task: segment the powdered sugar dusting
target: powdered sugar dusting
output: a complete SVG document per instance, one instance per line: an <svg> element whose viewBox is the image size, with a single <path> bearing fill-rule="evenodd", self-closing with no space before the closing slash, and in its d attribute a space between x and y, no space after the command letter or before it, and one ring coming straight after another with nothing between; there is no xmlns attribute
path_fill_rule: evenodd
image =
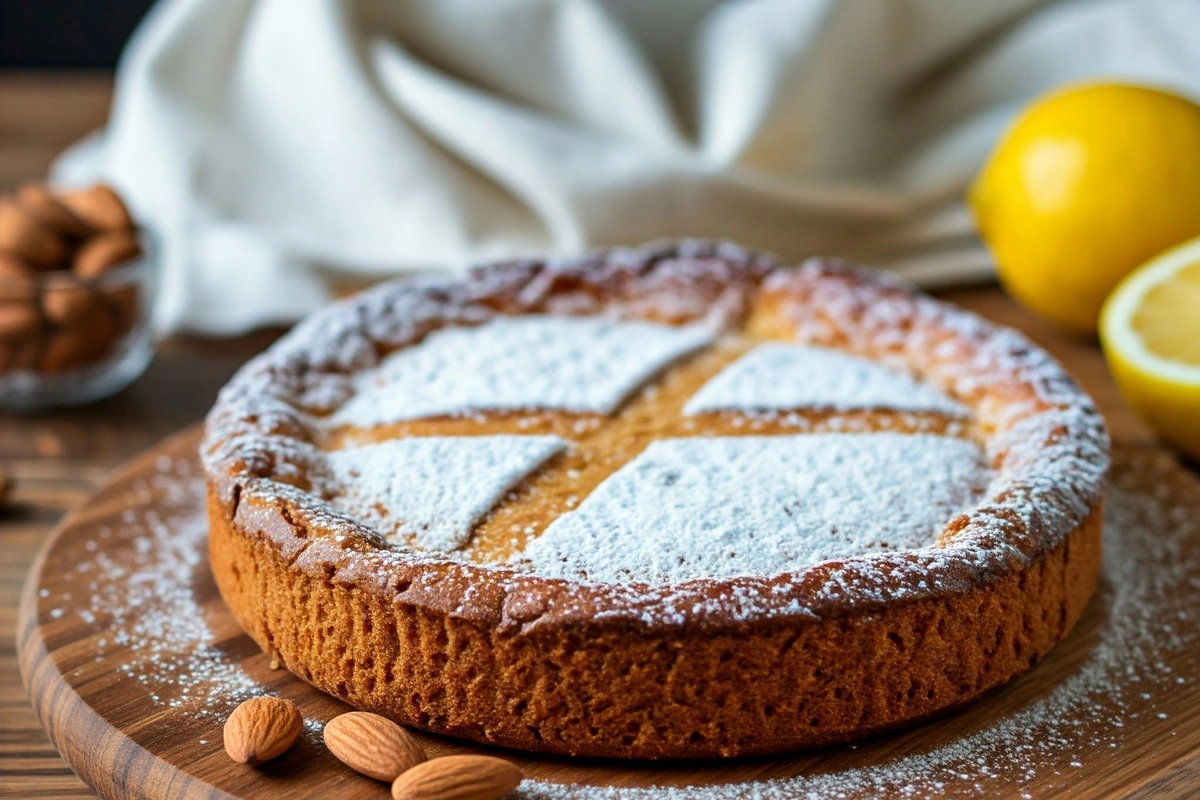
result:
<svg viewBox="0 0 1200 800"><path fill-rule="evenodd" d="M921 296L894 282L831 260L813 260L797 268L780 268L722 244L683 243L604 253L568 263L521 262L482 269L465 278L391 283L314 316L241 371L223 392L208 421L203 451L206 467L222 502L232 509L241 491L261 483L302 487L324 461L317 445L330 412L353 393L354 383L396 349L418 345L436 331L455 326L478 326L505 315L590 314L605 320L645 318L721 331L739 326L752 304L761 302L767 317L756 316L749 328L765 321L769 335L785 334L804 344L836 349L914 374L969 406L995 474L986 498L949 526L940 547L901 553L881 552L810 567L775 580L731 579L727 585L653 587L606 584L597 593L581 581L545 612L558 620L592 617L674 625L707 618L745 620L781 613L812 613L966 589L965 576L1007 571L1054 547L1096 509L1108 460L1109 440L1094 405L1054 360L1018 333L998 328L977 316ZM341 540L359 538L378 548L368 529L298 490L288 495L295 506L321 514L313 529ZM462 565L474 579L510 594L541 596L541 577L511 568ZM376 554L380 566L455 560L458 556L385 549Z"/></svg>
<svg viewBox="0 0 1200 800"><path fill-rule="evenodd" d="M1072 660L1059 647L1029 676L973 705L965 714L989 721L968 728L962 736L930 746L927 738L896 748L896 735L801 757L800 776L762 781L701 786L721 773L690 767L686 781L668 766L659 787L623 788L526 780L515 795L536 800L733 800L737 798L938 798L946 796L1021 797L1038 789L1079 790L1081 772L1103 760L1140 758L1147 741L1170 743L1178 725L1174 709L1197 692L1195 671L1182 668L1197 645L1196 595L1200 590L1200 491L1194 479L1181 479L1179 467L1161 452L1124 450L1119 452L1105 504L1103 575L1098 595L1071 638L1088 642ZM158 498L153 505L133 502L119 524L96 529L74 566L90 594L59 595L42 588L37 602L51 619L77 616L96 631L89 639L99 661L120 648L127 661L112 679L137 683L160 712L156 726L195 725L197 740L219 753L220 722L240 700L272 690L246 675L231 652L216 645L213 614L202 606L196 590L206 582L204 488L193 461L162 458L156 473L137 488ZM103 705L105 696L127 705L127 693L100 694L96 711L105 717L121 711ZM1065 676L1049 690L1040 689L1045 671ZM928 724L934 730L960 730L956 719ZM571 764L556 758L549 767L560 776Z"/></svg>
<svg viewBox="0 0 1200 800"><path fill-rule="evenodd" d="M827 561L880 552L907 551L934 546L944 524L978 498L990 480L981 449L972 442L950 437L882 433L675 439L657 441L593 492L578 509L559 518L523 554L538 574L598 582L632 582L663 585L701 578L777 575Z"/></svg>
<svg viewBox="0 0 1200 800"><path fill-rule="evenodd" d="M1179 673L1172 664L1197 644L1194 594L1200 589L1200 522L1192 510L1200 497L1193 480L1188 503L1166 485L1168 472L1179 469L1166 454L1136 451L1119 464L1105 503L1103 578L1100 593L1074 635L1096 638L1078 664L1062 662L1063 654L1055 651L1039 669L1057 671L1067 676L1046 693L1038 689L1037 677L1019 678L999 695L977 701L995 710L993 720L941 745L894 748L889 737L877 746L872 742L833 749L837 763L855 764L845 769L829 769L833 755L814 755L803 774L791 778L719 785L679 785L642 788L622 788L526 781L517 794L529 800L705 800L821 798L939 798L947 796L1032 797L1026 789L1079 791L1080 773L1099 759L1126 758L1126 749L1152 736L1162 743L1174 735L1173 708L1181 691L1195 696L1196 675ZM1145 492L1150 486L1159 486L1158 497ZM703 771L697 771L691 784L705 779Z"/></svg>
<svg viewBox="0 0 1200 800"><path fill-rule="evenodd" d="M80 581L86 580L87 598L58 598L98 632L94 639L97 663L124 649L117 671L123 679L138 683L153 702L200 716L212 715L222 719L239 701L266 691L238 665L226 658L196 596L195 582L206 578L207 519L203 512L204 483L193 460L178 460L163 456L158 460L154 474L133 484L133 494L118 526L101 526L83 548L89 555L73 564Z"/></svg>
<svg viewBox="0 0 1200 800"><path fill-rule="evenodd" d="M574 412L611 413L636 388L673 361L711 342L712 332L703 325L671 326L639 321L532 315L525 317L502 317L475 327L445 329L434 332L418 345L396 351L358 380L358 393L333 416L333 423L360 426L483 410L556 409Z"/></svg>
<svg viewBox="0 0 1200 800"><path fill-rule="evenodd" d="M333 477L325 489L333 506L378 532L393 544L405 545L411 536L415 545L423 550L455 550L468 540L473 525L515 484L567 445L557 436L496 435L473 437L430 437L408 438L330 452L325 458Z"/></svg>
<svg viewBox="0 0 1200 800"><path fill-rule="evenodd" d="M967 416L969 410L932 387L918 382L909 376L871 361L827 348L781 343L760 344L708 382L689 400L684 409L686 414L725 410L766 411L818 408L835 410L878 409L939 412L955 416Z"/></svg>

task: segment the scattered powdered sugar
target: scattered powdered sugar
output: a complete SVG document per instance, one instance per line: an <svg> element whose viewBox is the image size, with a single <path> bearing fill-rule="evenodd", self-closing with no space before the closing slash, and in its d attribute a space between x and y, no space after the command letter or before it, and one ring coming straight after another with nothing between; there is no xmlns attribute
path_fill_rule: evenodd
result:
<svg viewBox="0 0 1200 800"><path fill-rule="evenodd" d="M208 580L206 559L207 519L203 511L204 483L195 461L160 457L155 474L134 484L128 509L122 513L120 526L99 527L95 538L84 542L84 551L90 555L76 562L73 569L86 584L89 595L85 602L74 601L77 616L97 630L95 662L110 658L112 650L126 649L117 673L141 685L155 703L203 716L213 714L222 718L241 700L264 693L264 688L224 655L196 595L196 582Z"/></svg>
<svg viewBox="0 0 1200 800"><path fill-rule="evenodd" d="M981 449L973 441L930 435L832 433L790 436L698 437L656 441L589 495L576 511L561 516L521 554L538 574L596 582L670 584L701 578L778 575L827 561L880 552L908 551L934 546L945 523L979 498L990 480Z"/></svg>
<svg viewBox="0 0 1200 800"><path fill-rule="evenodd" d="M872 361L828 348L785 343L760 344L709 381L689 400L684 409L686 414L725 410L762 411L825 408L836 410L871 409L940 412L956 416L968 416L968 409L930 386Z"/></svg>
<svg viewBox="0 0 1200 800"><path fill-rule="evenodd" d="M465 544L475 524L518 482L567 445L557 436L494 435L406 438L330 452L324 458L332 474L329 488L331 505L372 528L394 544L405 545L410 536L420 549L450 551Z"/></svg>
<svg viewBox="0 0 1200 800"><path fill-rule="evenodd" d="M634 390L673 361L710 343L713 333L704 325L671 326L640 321L619 321L614 319L532 315L524 317L501 317L474 327L447 328L434 332L417 345L394 352L358 379L358 393L332 416L333 423L361 426L484 410L558 409L575 412L611 413Z"/></svg>
<svg viewBox="0 0 1200 800"><path fill-rule="evenodd" d="M1162 454L1123 450L1105 499L1104 566L1098 594L1072 638L1085 637L1071 661L1058 649L1028 677L984 700L990 720L943 744L895 751L897 735L809 755L805 774L780 779L713 785L704 765L688 771L694 785L624 788L525 780L517 794L530 800L711 800L855 797L1025 796L1027 787L1070 789L1097 759L1129 758L1128 749L1152 736L1165 743L1173 735L1178 692L1194 693L1194 675L1175 672L1172 664L1196 645L1195 595L1200 591L1200 519L1193 514L1200 495L1193 485L1186 503L1169 473L1178 469ZM217 641L207 613L196 593L209 582L205 555L205 496L194 461L162 458L157 472L137 488L154 506L132 500L119 525L97 529L73 565L91 596L38 593L40 608L77 615L93 628L97 662L122 649L126 660L114 680L135 682L162 711L156 725L186 725L190 719L209 719L212 733L197 731L198 741L219 748L219 722L242 699L272 691L248 676ZM1067 676L1050 689L1038 688L1038 670ZM561 774L570 763L554 759L550 767ZM831 756L853 767L832 768ZM309 733L316 736L317 721L308 720Z"/></svg>
<svg viewBox="0 0 1200 800"><path fill-rule="evenodd" d="M1152 735L1164 743L1174 735L1173 695L1194 689L1195 675L1176 673L1170 662L1196 645L1195 595L1200 589L1200 522L1193 510L1200 496L1192 487L1190 504L1183 504L1161 481L1168 470L1178 470L1169 457L1158 453L1133 452L1119 465L1105 500L1103 575L1098 593L1073 636L1094 637L1077 664L1058 663L1066 655L1054 650L1039 670L1054 669L1067 676L1048 691L1036 688L1036 674L1018 680L999 694L977 702L995 707L995 719L931 750L924 744L897 753L890 739L831 749L849 769L829 769L827 757L814 756L809 772L794 777L732 784L623 788L526 780L517 794L528 800L707 800L821 798L938 798L947 796L1032 797L1025 787L1068 792L1079 789L1078 771L1100 759L1123 757L1123 749ZM1160 488L1155 497L1146 487Z"/></svg>

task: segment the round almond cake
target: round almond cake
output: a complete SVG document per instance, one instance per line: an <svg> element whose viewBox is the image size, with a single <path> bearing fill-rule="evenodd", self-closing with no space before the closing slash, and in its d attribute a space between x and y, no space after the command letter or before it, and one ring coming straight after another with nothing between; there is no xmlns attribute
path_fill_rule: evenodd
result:
<svg viewBox="0 0 1200 800"><path fill-rule="evenodd" d="M1100 561L1101 497L1109 440L1092 402L1048 355L1021 336L877 275L828 259L790 267L729 244L684 242L602 252L574 260L501 262L458 277L395 281L318 312L235 375L209 416L203 448L209 491L211 564L221 594L248 634L294 674L355 706L433 732L524 750L619 758L689 758L774 753L844 741L916 721L976 697L1035 665L1073 627L1094 589Z"/></svg>

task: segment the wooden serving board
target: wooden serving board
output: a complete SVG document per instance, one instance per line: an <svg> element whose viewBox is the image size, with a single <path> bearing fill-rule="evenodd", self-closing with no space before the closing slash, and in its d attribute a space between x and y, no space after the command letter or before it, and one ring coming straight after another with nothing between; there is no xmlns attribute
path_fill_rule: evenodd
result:
<svg viewBox="0 0 1200 800"><path fill-rule="evenodd" d="M134 460L52 534L28 578L19 615L18 644L22 674L39 718L63 756L88 784L106 798L210 797L214 798L389 797L386 785L358 776L337 762L321 745L320 726L348 707L271 664L228 614L207 571L196 449L200 431L193 427ZM967 708L896 735L793 757L722 762L657 764L586 761L505 753L532 777L519 790L530 797L602 796L588 787L618 787L610 797L667 795L646 787L677 787L671 797L742 797L758 790L765 797L838 796L1189 797L1200 795L1200 481L1159 449L1144 447L1118 449L1108 504L1105 573L1096 597L1074 632L1032 671ZM268 691L295 701L309 723L305 734L285 756L259 769L233 763L222 752L221 722L240 698ZM482 751L478 746L421 734L430 755Z"/></svg>

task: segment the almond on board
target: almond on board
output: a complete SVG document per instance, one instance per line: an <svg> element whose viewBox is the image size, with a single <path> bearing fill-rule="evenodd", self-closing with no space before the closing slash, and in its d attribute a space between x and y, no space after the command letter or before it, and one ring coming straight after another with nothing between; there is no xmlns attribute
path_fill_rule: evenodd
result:
<svg viewBox="0 0 1200 800"><path fill-rule="evenodd" d="M279 756L292 746L303 727L303 719L298 709L289 701L277 697L263 696L249 699L238 706L226 721L223 733L226 752L236 762L253 765L259 764Z"/></svg>
<svg viewBox="0 0 1200 800"><path fill-rule="evenodd" d="M382 716L367 712L348 712L332 719L325 727L323 735L326 746L334 756L354 770L375 779L390 782L410 768L426 760L426 754L418 742L398 724Z"/></svg>
<svg viewBox="0 0 1200 800"><path fill-rule="evenodd" d="M512 763L500 758L478 755L460 755L437 758L416 765L399 776L392 785L392 800L497 800L518 786L524 777L522 771Z"/></svg>

